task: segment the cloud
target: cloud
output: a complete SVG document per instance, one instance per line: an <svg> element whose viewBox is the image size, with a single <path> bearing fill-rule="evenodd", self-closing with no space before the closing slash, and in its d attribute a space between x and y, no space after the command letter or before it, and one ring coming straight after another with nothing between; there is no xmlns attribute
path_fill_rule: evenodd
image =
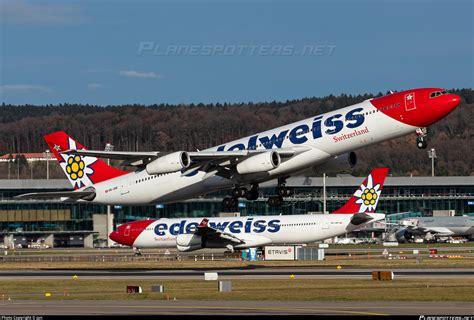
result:
<svg viewBox="0 0 474 320"><path fill-rule="evenodd" d="M28 84L12 84L8 85L0 85L0 92L3 93L7 93L26 92L31 92L50 93L54 91L50 88L45 86Z"/></svg>
<svg viewBox="0 0 474 320"><path fill-rule="evenodd" d="M0 6L0 15L3 21L7 22L20 24L27 23L60 25L69 24L74 24L82 22L84 19L80 14L78 6L59 4L38 4L38 2L33 3L33 1L23 0L2 0Z"/></svg>
<svg viewBox="0 0 474 320"><path fill-rule="evenodd" d="M160 76L153 72L143 72L131 70L126 70L128 71L120 71L119 75L127 77L146 78L157 78Z"/></svg>
<svg viewBox="0 0 474 320"><path fill-rule="evenodd" d="M87 85L88 90L89 90L93 91L98 89L102 87L102 85L98 83L91 83Z"/></svg>

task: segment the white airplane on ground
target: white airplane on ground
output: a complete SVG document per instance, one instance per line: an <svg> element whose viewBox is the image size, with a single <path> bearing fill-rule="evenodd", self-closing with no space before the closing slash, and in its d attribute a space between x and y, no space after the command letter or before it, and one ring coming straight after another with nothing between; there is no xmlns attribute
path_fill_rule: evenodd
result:
<svg viewBox="0 0 474 320"><path fill-rule="evenodd" d="M406 218L400 220L394 230L394 234L398 242L406 242L413 241L418 237L426 240L430 240L438 238L458 236L468 237L474 235L474 217L464 216L455 216L445 217L439 216L441 217L428 217Z"/></svg>
<svg viewBox="0 0 474 320"><path fill-rule="evenodd" d="M308 243L322 240L348 233L368 223L385 219L385 214L374 213L381 194L383 184L388 171L387 168L374 169L344 206L331 214L303 215L256 216L223 218L188 218L148 220L135 221L118 226L116 230L109 235L110 239L118 243L138 248L176 248L180 251L191 251L206 248L226 248L231 251L274 244Z"/></svg>
<svg viewBox="0 0 474 320"><path fill-rule="evenodd" d="M88 150L63 132L55 132L44 137L76 191L33 193L18 196L23 198L62 197L67 201L87 201L104 204L141 205L176 202L224 189L232 189L232 197L223 198L224 207L235 207L240 197L255 201L259 196L259 183L271 180L278 179L277 195L268 199L269 205L282 205L284 196L292 195L292 189L285 186L286 179L291 176L310 176L326 170L336 170L351 167L357 162L353 150L416 132L418 136L417 142L418 148L426 148L426 127L440 120L456 108L461 101L459 96L448 93L442 89L426 88L393 93L382 97L370 99L360 103L227 143L203 151L149 152L100 151ZM128 164L139 168L134 172L126 172L109 166L97 157L123 160Z"/></svg>

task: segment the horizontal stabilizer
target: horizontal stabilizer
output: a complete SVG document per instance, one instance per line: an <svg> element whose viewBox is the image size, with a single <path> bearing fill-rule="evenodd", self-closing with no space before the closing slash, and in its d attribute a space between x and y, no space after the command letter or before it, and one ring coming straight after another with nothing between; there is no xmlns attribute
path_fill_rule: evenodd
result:
<svg viewBox="0 0 474 320"><path fill-rule="evenodd" d="M96 193L93 189L89 191L67 191L49 192L29 193L16 196L13 198L20 199L34 199L57 198L62 198L64 197L71 198L71 200L77 200L82 199L92 201Z"/></svg>
<svg viewBox="0 0 474 320"><path fill-rule="evenodd" d="M371 220L373 220L373 217L365 213L355 213L351 219L351 224L356 225L358 225L366 223Z"/></svg>

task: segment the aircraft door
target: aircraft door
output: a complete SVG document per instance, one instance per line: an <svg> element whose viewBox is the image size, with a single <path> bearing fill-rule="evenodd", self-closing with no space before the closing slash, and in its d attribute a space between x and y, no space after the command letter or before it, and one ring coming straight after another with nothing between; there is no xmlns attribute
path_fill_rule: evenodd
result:
<svg viewBox="0 0 474 320"><path fill-rule="evenodd" d="M121 186L121 195L124 195L129 193L130 192L128 182L126 181L124 181Z"/></svg>
<svg viewBox="0 0 474 320"><path fill-rule="evenodd" d="M124 236L128 237L129 235L130 237L130 232L131 226L129 225L128 224L124 230Z"/></svg>
<svg viewBox="0 0 474 320"><path fill-rule="evenodd" d="M407 111L411 111L416 109L415 94L416 93L410 92L412 93L405 94L404 98L405 110Z"/></svg>

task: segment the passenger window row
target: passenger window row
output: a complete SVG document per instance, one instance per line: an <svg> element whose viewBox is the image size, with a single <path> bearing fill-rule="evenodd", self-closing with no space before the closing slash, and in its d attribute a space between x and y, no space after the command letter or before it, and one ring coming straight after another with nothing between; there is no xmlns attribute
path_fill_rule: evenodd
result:
<svg viewBox="0 0 474 320"><path fill-rule="evenodd" d="M313 223L305 223L289 224L282 224L282 226L297 226L310 225L314 225L318 224L315 222L311 222Z"/></svg>
<svg viewBox="0 0 474 320"><path fill-rule="evenodd" d="M158 178L156 177L163 176L171 173L166 173L164 174L160 174L154 175L144 178L136 180L135 183L139 183L153 179Z"/></svg>

